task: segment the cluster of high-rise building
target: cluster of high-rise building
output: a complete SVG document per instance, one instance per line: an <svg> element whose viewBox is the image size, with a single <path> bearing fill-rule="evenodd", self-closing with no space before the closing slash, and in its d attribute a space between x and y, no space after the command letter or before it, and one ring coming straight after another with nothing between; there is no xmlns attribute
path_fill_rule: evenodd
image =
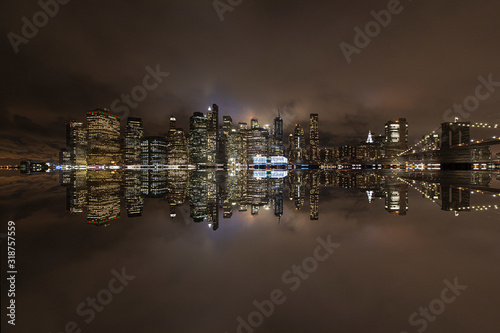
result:
<svg viewBox="0 0 500 333"><path fill-rule="evenodd" d="M105 109L99 109L87 112L87 122L72 121L67 124L66 147L60 151L60 164L74 166L115 165L140 166L196 166L203 168L224 165L230 167L244 167L259 163L266 164L266 157L282 157L280 163L306 164L313 165L344 163L374 163L380 159L395 157L408 149L408 123L404 117L386 122L384 135L373 135L370 131L367 140L355 145L346 145L334 148L321 148L319 138L319 117L317 113L310 114L308 139L301 124L296 124L286 143L283 120L278 114L271 125L261 125L255 117L248 122L233 123L231 116L222 116L222 124L219 123L219 107L214 103L206 113L196 112L189 118L189 133L177 127L175 117L170 117L170 128L162 136L145 136L141 118L128 117L122 134L120 128L120 119ZM435 134L422 138L428 150L439 147L439 136Z"/></svg>
<svg viewBox="0 0 500 333"><path fill-rule="evenodd" d="M404 152L408 149L408 123L405 118L389 120L385 125L385 133L382 135L374 135L370 130L366 140L356 145L345 145L334 148L322 148L319 152L319 160L321 164L342 163L375 163L382 159L395 157ZM429 147L433 146L437 135L428 138L429 143ZM439 143L439 136L437 139Z"/></svg>
<svg viewBox="0 0 500 333"><path fill-rule="evenodd" d="M207 113L196 112L190 117L188 134L176 127L176 118L170 117L170 129L162 136L145 136L142 119L131 117L127 118L123 134L120 129L120 118L112 114L107 109L98 109L87 112L87 122L71 121L66 128L67 136L66 147L60 150L60 164L66 166L122 165L141 166L159 166L157 165L212 167L218 165L242 167L254 164L255 158L280 157L288 157L292 163L319 163L320 159L318 114L311 114L309 147L307 147L304 132L297 123L287 150L285 147L283 119L278 115L274 120L272 126L266 125L262 126L256 118L250 119L250 124L243 122L235 124L230 116L222 116L222 124L219 124L219 107L214 103ZM280 159L284 164L288 164L287 159Z"/></svg>

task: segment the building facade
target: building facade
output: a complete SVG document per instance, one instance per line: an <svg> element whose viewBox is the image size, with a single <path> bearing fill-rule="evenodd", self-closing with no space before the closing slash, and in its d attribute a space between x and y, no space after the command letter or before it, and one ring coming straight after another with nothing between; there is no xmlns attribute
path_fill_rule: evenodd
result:
<svg viewBox="0 0 500 333"><path fill-rule="evenodd" d="M106 109L98 109L87 112L88 145L87 164L90 165L104 165L119 164L122 160L120 140L120 120L118 116L113 115Z"/></svg>
<svg viewBox="0 0 500 333"><path fill-rule="evenodd" d="M141 143L144 136L142 120L141 118L128 117L125 129L124 138L124 163L127 165L139 165L141 161Z"/></svg>

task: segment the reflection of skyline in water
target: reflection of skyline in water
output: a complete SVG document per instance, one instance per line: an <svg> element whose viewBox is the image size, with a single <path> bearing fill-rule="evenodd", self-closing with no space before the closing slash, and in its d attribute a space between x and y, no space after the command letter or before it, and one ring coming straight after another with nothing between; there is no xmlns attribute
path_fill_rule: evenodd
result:
<svg viewBox="0 0 500 333"><path fill-rule="evenodd" d="M215 232L219 227L219 218L230 219L235 211L258 216L260 209L271 210L278 221L285 214L293 214L298 211L309 211L309 220L317 220L321 218L320 209L321 189L331 187L359 190L366 193L366 200L370 203L377 199L385 201L385 209L388 213L401 216L406 215L409 209L409 189L417 190L423 197L435 203L438 209L458 213L499 208L495 201L488 204L473 203L470 194L479 193L485 194L490 199L495 198L500 189L498 175L484 172L374 172L305 171L245 170L224 172L212 170L199 171L150 169L137 171L109 171L77 170L60 172L60 184L66 188L66 209L71 214L87 214L87 224L107 225L122 217L120 213L121 203L125 207L127 218L141 217L143 213L145 199L160 199L168 201L169 216L173 219L182 219L198 223L207 223ZM291 210L285 202L288 199L293 204Z"/></svg>

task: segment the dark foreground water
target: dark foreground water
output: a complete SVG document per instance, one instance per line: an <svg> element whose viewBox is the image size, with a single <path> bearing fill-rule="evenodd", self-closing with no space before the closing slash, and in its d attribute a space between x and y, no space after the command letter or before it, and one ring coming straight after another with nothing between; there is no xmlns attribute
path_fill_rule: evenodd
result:
<svg viewBox="0 0 500 333"><path fill-rule="evenodd" d="M11 172L0 173L2 242L2 328L12 332L131 332L371 332L499 332L499 301L500 217L497 174L473 172L441 173L342 173L330 172L292 173L154 172L127 173L103 171L25 175ZM15 296L8 298L6 237L8 221L15 221ZM15 327L9 326L6 307L11 298L15 298Z"/></svg>

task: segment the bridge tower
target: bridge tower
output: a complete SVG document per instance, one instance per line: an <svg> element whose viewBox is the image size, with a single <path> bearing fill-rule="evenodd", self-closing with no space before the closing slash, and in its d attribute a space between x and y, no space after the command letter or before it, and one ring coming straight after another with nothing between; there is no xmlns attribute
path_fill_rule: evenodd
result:
<svg viewBox="0 0 500 333"><path fill-rule="evenodd" d="M442 210L446 211L457 210L464 210L468 211L470 206L470 199L471 191L468 189L464 189L453 187L449 184L441 184L441 190Z"/></svg>
<svg viewBox="0 0 500 333"><path fill-rule="evenodd" d="M452 146L458 145L464 143L470 143L470 122L449 122L441 124L442 131L441 142L441 149L448 149Z"/></svg>

